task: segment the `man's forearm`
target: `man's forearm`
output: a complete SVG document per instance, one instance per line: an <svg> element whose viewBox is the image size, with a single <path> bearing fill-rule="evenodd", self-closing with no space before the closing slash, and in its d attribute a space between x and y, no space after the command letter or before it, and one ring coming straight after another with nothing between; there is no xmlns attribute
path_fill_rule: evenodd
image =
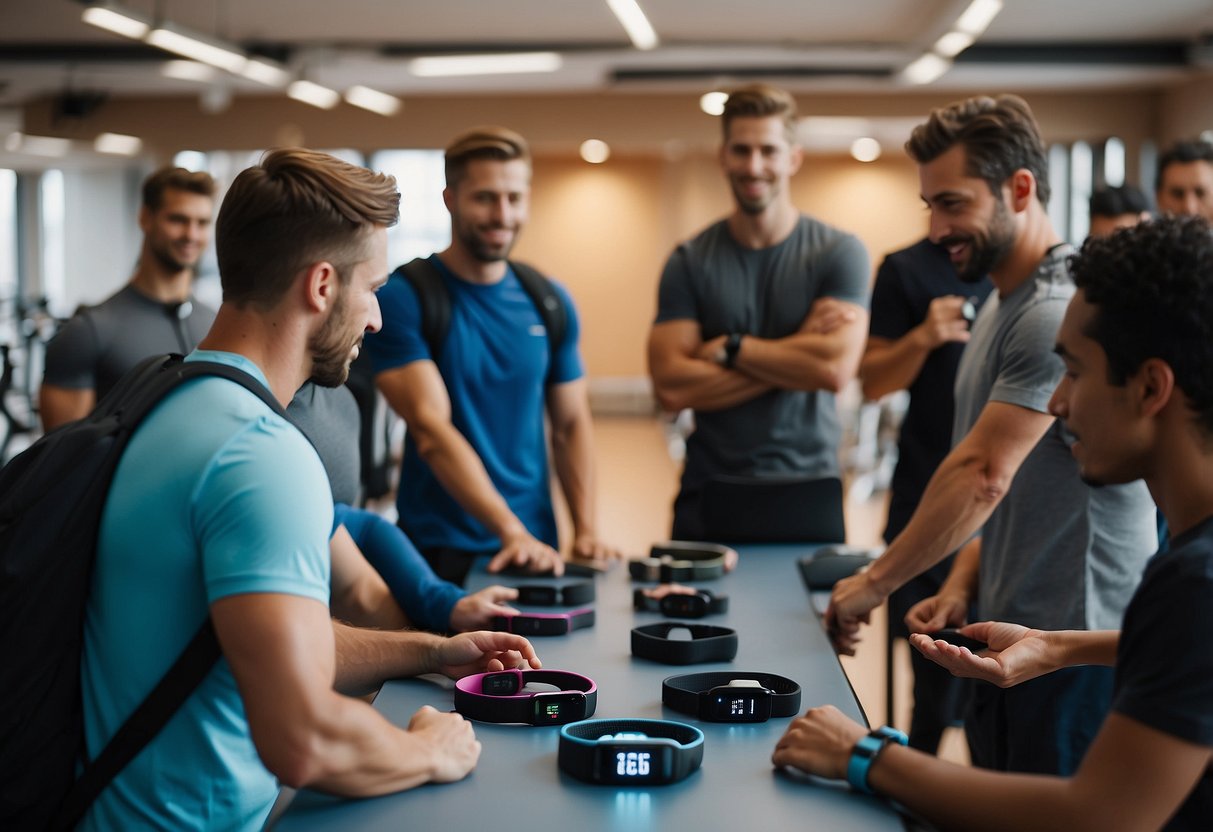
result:
<svg viewBox="0 0 1213 832"><path fill-rule="evenodd" d="M434 671L436 667L435 652L442 642L441 636L413 631L382 631L357 628L334 620L333 629L336 650L335 689L347 694L361 695L374 690L388 679L412 676Z"/></svg>
<svg viewBox="0 0 1213 832"><path fill-rule="evenodd" d="M809 332L801 332L781 339L766 339L750 336L744 338L735 363L736 369L757 380L783 389L798 390L823 390L838 392L857 375L861 351L833 336Z"/></svg>
<svg viewBox="0 0 1213 832"><path fill-rule="evenodd" d="M873 343L872 339L861 361L859 371L864 395L867 399L876 400L890 393L909 388L918 376L930 352L926 344L918 337L916 328L895 341Z"/></svg>
<svg viewBox="0 0 1213 832"><path fill-rule="evenodd" d="M1115 666L1120 630L1087 631L1083 630L1047 631L1044 637L1057 656L1057 662L1055 669L1084 665Z"/></svg>
<svg viewBox="0 0 1213 832"><path fill-rule="evenodd" d="M552 445L553 460L559 482L571 515L575 534L597 535L596 512L596 468L591 426L589 416L572 419L567 426L553 428Z"/></svg>
<svg viewBox="0 0 1213 832"><path fill-rule="evenodd" d="M911 579L942 560L981 528L1002 499L1003 490L987 486L979 460L974 457L958 457L954 454L945 459L930 481L923 497L906 527L868 570L868 576L874 588L886 597Z"/></svg>
<svg viewBox="0 0 1213 832"><path fill-rule="evenodd" d="M453 425L445 425L440 428L425 430L416 435L416 442L420 454L444 488L461 507L500 537L523 530L523 525L497 490L477 453Z"/></svg>
<svg viewBox="0 0 1213 832"><path fill-rule="evenodd" d="M728 369L706 360L691 358L683 358L678 361L677 368L672 371L660 373L654 372L654 390L663 409L677 411L686 408L702 411L722 410L745 403L771 390L772 385L760 381L740 371Z"/></svg>

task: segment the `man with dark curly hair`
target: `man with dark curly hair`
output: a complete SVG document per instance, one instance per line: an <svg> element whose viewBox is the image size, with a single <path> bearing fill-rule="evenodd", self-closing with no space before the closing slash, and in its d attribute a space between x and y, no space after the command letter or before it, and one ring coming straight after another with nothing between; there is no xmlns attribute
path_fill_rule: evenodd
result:
<svg viewBox="0 0 1213 832"><path fill-rule="evenodd" d="M1070 778L1011 776L952 765L911 749L867 739L865 730L830 706L813 709L792 724L775 749L773 763L851 781L856 787L888 795L944 829L1136 829L1205 830L1213 828L1213 660L1207 637L1213 629L1213 234L1202 218L1168 218L1118 231L1109 238L1088 240L1070 266L1078 291L1068 305L1055 347L1066 369L1048 407L1077 438L1071 449L1084 480L1100 487L1143 478L1171 526L1170 548L1157 553L1149 562L1118 631L1045 631L990 621L965 626L963 632L990 645L979 654L918 633L910 639L920 652L956 673L1008 688L1074 664L1116 666L1112 708L1077 772ZM876 752L856 765L853 749L863 740Z"/></svg>

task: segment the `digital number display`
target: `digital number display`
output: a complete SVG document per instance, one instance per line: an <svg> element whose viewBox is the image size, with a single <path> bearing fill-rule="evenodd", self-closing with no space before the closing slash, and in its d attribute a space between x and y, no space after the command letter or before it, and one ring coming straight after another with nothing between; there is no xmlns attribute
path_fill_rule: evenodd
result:
<svg viewBox="0 0 1213 832"><path fill-rule="evenodd" d="M768 690L723 687L715 689L712 694L708 711L701 717L724 722L763 722L770 718L772 705L771 694Z"/></svg>
<svg viewBox="0 0 1213 832"><path fill-rule="evenodd" d="M752 716L755 712L755 703L753 698L746 697L742 698L734 698L729 701L729 714L734 717L743 716Z"/></svg>
<svg viewBox="0 0 1213 832"><path fill-rule="evenodd" d="M615 753L616 761L615 774L620 777L648 777L651 772L651 751L619 751Z"/></svg>

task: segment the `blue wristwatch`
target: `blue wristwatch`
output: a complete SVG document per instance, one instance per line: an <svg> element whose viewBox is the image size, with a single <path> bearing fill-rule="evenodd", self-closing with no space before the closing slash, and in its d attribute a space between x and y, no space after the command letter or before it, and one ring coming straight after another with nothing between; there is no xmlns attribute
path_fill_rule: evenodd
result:
<svg viewBox="0 0 1213 832"><path fill-rule="evenodd" d="M866 736L861 738L853 749L847 765L846 779L853 788L864 793L872 794L873 792L868 783L869 768L890 741L906 746L909 740L906 734L889 726L883 726L873 730Z"/></svg>

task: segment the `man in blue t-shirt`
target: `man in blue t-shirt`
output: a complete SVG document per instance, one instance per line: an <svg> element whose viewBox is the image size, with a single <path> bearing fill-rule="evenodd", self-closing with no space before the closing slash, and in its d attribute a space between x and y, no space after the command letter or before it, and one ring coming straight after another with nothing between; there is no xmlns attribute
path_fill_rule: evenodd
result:
<svg viewBox="0 0 1213 832"><path fill-rule="evenodd" d="M892 798L942 829L1128 829L1209 830L1213 825L1213 617L1213 232L1202 218L1164 218L1088 240L1070 265L1077 291L1066 310L1055 344L1066 370L1048 405L1077 439L1071 448L1083 478L1094 485L1111 485L1143 478L1170 526L1170 545L1153 556L1127 608L1120 631L1040 630L1002 622L980 622L961 629L989 646L977 653L919 633L910 638L917 649L953 672L1007 688L1075 664L1115 666L1111 710L1077 770L1069 777L1009 775L946 763L872 734L830 706L812 709L793 723L775 748L773 763L839 779ZM1023 728L1032 732L1032 713Z"/></svg>
<svg viewBox="0 0 1213 832"><path fill-rule="evenodd" d="M81 822L82 829L261 829L282 783L352 796L383 794L427 783L460 780L475 765L480 747L463 718L422 707L404 729L395 727L357 697L385 679L438 671L456 678L478 670L530 664L536 657L525 639L505 633L472 632L449 639L421 633L357 630L329 619L332 496L321 460L299 430L247 389L223 378L203 377L177 387L139 426L117 467L101 521L85 621L81 681L86 752L94 760L210 616L223 656L165 726L101 793ZM217 223L217 250L225 300L211 329L191 357L236 366L285 405L308 378L326 387L343 383L365 332L379 328L380 318L375 292L386 279L386 227L396 222L399 198L393 179L312 151L274 150L232 182Z"/></svg>
<svg viewBox="0 0 1213 832"><path fill-rule="evenodd" d="M567 315L564 339L552 350L544 321L507 259L527 218L531 171L529 151L522 137L501 127L481 127L459 137L446 149L444 202L451 216L452 240L447 249L428 258L450 298L449 328L436 356L425 340L418 294L404 276L394 275L380 294L384 328L366 340L379 388L408 425L397 503L399 524L443 578L462 584L474 555L495 554L489 571L516 565L538 571L563 571L552 504L544 416L550 420L553 463L573 520L572 556L598 560L619 555L602 541L596 519L594 455L587 388L578 348L578 320L571 300L562 287L555 287Z"/></svg>

